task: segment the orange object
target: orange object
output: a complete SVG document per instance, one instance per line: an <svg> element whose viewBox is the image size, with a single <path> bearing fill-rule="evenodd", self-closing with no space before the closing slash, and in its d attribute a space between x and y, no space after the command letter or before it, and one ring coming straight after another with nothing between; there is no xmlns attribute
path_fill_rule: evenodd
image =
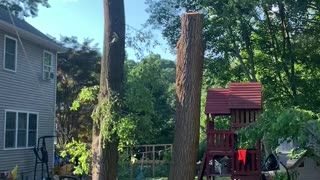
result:
<svg viewBox="0 0 320 180"><path fill-rule="evenodd" d="M245 166L246 163L246 156L247 150L238 150L238 161L242 162Z"/></svg>

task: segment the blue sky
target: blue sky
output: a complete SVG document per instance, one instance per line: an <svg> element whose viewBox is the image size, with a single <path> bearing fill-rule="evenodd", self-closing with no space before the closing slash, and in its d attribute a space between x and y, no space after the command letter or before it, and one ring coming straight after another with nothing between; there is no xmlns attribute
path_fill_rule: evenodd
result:
<svg viewBox="0 0 320 180"><path fill-rule="evenodd" d="M47 8L40 7L38 17L32 18L27 18L26 20L35 27L44 33L50 35L59 39L60 35L67 36L76 36L81 41L85 38L93 38L95 43L99 43L99 47L102 48L103 36L103 0L49 0L51 7ZM126 24L131 26L140 30L149 16L145 11L148 6L144 4L145 0L125 0ZM155 39L159 41L161 45L153 49L152 52L160 54L162 58L173 60L175 59L175 55L170 54L167 44L161 35L160 31L152 31L155 35ZM130 59L136 59L133 50L127 49L128 54Z"/></svg>

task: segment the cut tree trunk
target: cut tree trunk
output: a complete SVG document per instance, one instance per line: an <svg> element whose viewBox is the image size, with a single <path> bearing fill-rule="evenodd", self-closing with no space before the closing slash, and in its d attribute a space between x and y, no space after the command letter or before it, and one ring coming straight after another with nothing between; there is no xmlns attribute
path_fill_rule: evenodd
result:
<svg viewBox="0 0 320 180"><path fill-rule="evenodd" d="M104 29L104 40L103 55L101 61L100 88L98 103L97 108L101 107L106 99L110 100L115 99L120 103L123 95L123 69L125 57L125 25L124 0L104 0ZM118 161L119 157L118 150L118 143L119 145L118 137L114 134L107 139L102 136L102 133L100 128L104 118L101 112L97 114L101 115L96 119L93 125L92 154L93 155L92 162L92 179L97 180L116 180L117 178ZM115 103L112 107L112 112L119 115L112 121L119 121L121 112L119 104ZM111 129L116 127L108 127Z"/></svg>
<svg viewBox="0 0 320 180"><path fill-rule="evenodd" d="M203 22L203 16L198 13L187 13L182 16L182 33L179 41L177 45L177 51L176 90L177 99L176 110L175 132L173 149L172 160L169 179L172 180L194 180L195 176L195 172L199 141L200 115L200 104L203 69L204 54L202 30Z"/></svg>

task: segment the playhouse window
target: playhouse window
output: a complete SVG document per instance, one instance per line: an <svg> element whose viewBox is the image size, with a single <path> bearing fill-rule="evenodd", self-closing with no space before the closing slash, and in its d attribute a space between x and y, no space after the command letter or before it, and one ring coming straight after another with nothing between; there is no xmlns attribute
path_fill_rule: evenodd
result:
<svg viewBox="0 0 320 180"><path fill-rule="evenodd" d="M231 116L216 116L214 119L214 129L219 130L230 130L230 128Z"/></svg>

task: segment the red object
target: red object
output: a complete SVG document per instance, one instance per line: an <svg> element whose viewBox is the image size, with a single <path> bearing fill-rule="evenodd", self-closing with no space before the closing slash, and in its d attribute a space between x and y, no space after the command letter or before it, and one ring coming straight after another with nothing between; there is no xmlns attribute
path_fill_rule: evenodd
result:
<svg viewBox="0 0 320 180"><path fill-rule="evenodd" d="M246 163L246 158L247 150L239 150L237 151L238 153L238 161L242 162L244 166Z"/></svg>

